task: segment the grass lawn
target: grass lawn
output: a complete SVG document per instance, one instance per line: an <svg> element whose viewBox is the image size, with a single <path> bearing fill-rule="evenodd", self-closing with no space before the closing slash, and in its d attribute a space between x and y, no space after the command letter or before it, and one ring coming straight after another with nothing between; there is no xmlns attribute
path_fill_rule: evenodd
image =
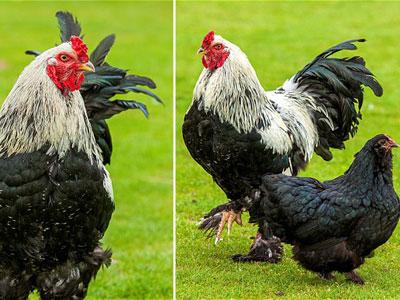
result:
<svg viewBox="0 0 400 300"><path fill-rule="evenodd" d="M232 235L216 247L197 230L196 223L205 212L226 200L224 195L205 171L192 160L182 140L181 127L184 114L191 102L192 92L202 68L199 57L195 54L205 34L212 30L238 45L246 52L256 71L260 80L266 89L276 88L321 52L334 44L350 39L364 37L369 41L359 45L359 51L344 55L362 55L385 89L383 99L375 98L370 90L366 92L361 125L355 138L348 142L346 151L335 151L332 162L325 162L315 155L306 172L301 174L324 180L341 175L351 163L354 155L368 139L379 133L386 133L400 141L400 93L398 75L399 58L398 43L400 28L400 3L324 2L280 2L188 3L178 2L177 7L177 293L177 299L258 298L273 298L283 294L285 298L303 299L308 298L399 298L400 258L400 230L398 229L389 241L375 252L375 257L368 260L359 270L366 282L365 286L358 286L348 283L341 274L332 282L321 281L316 275L301 268L292 260L290 247L285 247L285 259L278 265L260 264L235 264L230 259L230 255L247 252L252 241L248 238L255 234L257 228L247 224L242 227L235 226ZM397 190L400 191L400 152L396 152L394 162L394 178Z"/></svg>
<svg viewBox="0 0 400 300"><path fill-rule="evenodd" d="M47 2L7 3L1 2L0 7L0 97L4 100L22 69L33 59L23 54L26 49L44 50L59 42L57 24L54 15L57 10L68 10L75 14L81 22L89 50L93 49L102 38L111 33L115 33L118 39L107 59L111 64L129 69L132 73L149 76L159 85L156 92L165 102L164 106L156 103L148 98L133 94L127 97L145 102L148 106L151 116L147 121L139 111L126 112L113 118L109 123L113 137L114 149L111 166L108 167L113 181L116 209L109 228L104 239L104 245L113 249L114 264L108 269L101 271L90 287L88 299L155 299L172 297L172 125L172 4L168 2L161 3L121 2L75 2L61 3Z"/></svg>

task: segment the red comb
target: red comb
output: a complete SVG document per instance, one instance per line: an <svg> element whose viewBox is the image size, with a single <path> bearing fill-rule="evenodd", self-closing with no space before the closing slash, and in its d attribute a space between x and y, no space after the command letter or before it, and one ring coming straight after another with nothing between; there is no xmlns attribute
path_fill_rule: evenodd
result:
<svg viewBox="0 0 400 300"><path fill-rule="evenodd" d="M72 48L76 53L81 62L85 63L89 61L89 58L87 52L88 48L84 42L79 37L75 36L71 36L70 40Z"/></svg>
<svg viewBox="0 0 400 300"><path fill-rule="evenodd" d="M207 49L210 46L214 39L214 31L210 31L204 38L202 43L202 47L203 49Z"/></svg>

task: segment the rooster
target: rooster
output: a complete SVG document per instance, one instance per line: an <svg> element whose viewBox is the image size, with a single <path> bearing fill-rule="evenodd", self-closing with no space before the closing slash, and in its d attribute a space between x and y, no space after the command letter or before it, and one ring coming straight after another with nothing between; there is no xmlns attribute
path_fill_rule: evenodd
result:
<svg viewBox="0 0 400 300"><path fill-rule="evenodd" d="M284 174L295 175L308 164L314 152L326 160L333 158L330 148L343 149L345 141L356 133L361 115L359 111L363 103L363 86L370 87L376 96L381 96L384 91L371 72L366 68L364 59L358 56L347 58L332 58L331 55L342 50L356 50L355 42L365 42L363 39L347 41L330 48L319 55L280 87L273 91L265 91L261 85L254 70L245 54L235 45L210 31L205 37L198 52L202 55L203 70L194 89L192 104L186 114L182 128L184 141L191 155L212 177L225 193L230 201L211 210L201 221L199 228L216 234L215 243L221 240L222 231L227 223L229 233L234 222L241 224L241 212L248 208L248 202L254 195L254 191L259 187L262 174ZM264 237L266 249L259 249L262 254L274 248L275 255L264 257L265 261L276 262L280 260L281 249L270 234ZM261 260L258 255L254 260ZM266 232L260 228L259 232Z"/></svg>
<svg viewBox="0 0 400 300"><path fill-rule="evenodd" d="M72 36L70 40L42 53L24 69L5 101L0 111L0 299L27 299L30 292L36 289L42 299L83 299L86 295L89 283L102 265L109 266L111 259L111 251L101 249L100 241L108 226L114 207L112 187L109 175L102 162L101 150L96 141L86 111L84 101L79 90L85 79L84 72L95 71L87 53L87 47L79 37Z"/></svg>
<svg viewBox="0 0 400 300"><path fill-rule="evenodd" d="M130 109L140 109L147 118L149 114L146 106L142 103L132 100L118 100L110 101L114 96L131 92L141 93L149 96L161 103L163 102L158 96L144 87L155 89L156 85L153 80L147 77L137 75L127 74L126 70L109 65L105 60L115 41L115 35L111 34L104 38L90 55L90 60L95 67L95 71L85 74L85 79L81 86L80 91L85 103L86 110L97 142L102 151L103 161L104 164L109 164L111 159L112 149L112 142L111 135L106 120L107 119L123 111ZM72 35L79 36L83 39L81 32L82 30L79 22L71 13L59 11L56 15L59 25L61 42L67 42ZM40 52L32 50L27 50L26 54L37 56Z"/></svg>
<svg viewBox="0 0 400 300"><path fill-rule="evenodd" d="M389 239L397 225L400 214L400 204L399 199L394 190L392 175L392 148L400 146L389 137L382 134L369 140L355 157L354 161L345 174L335 179L323 182L310 178L292 177L281 174L263 176L261 190L261 197L253 203L256 211L252 218L263 228L266 221L276 236L284 242L294 245L294 259L307 269L319 273L322 278L333 279L332 271L345 272L347 278L357 284L361 284L365 282L355 271L373 251Z"/></svg>

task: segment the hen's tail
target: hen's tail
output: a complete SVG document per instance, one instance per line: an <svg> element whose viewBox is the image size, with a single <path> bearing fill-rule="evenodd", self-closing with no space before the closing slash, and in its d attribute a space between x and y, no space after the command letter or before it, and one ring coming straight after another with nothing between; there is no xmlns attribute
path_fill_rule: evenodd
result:
<svg viewBox="0 0 400 300"><path fill-rule="evenodd" d="M344 141L355 135L361 116L360 110L363 103L363 86L368 86L377 97L383 95L383 89L369 69L366 66L365 60L360 56L356 56L349 58L334 58L330 56L342 50L356 50L357 48L354 42L365 42L364 38L346 41L330 48L319 55L286 83L283 87L286 90L292 90L310 95L315 101L315 108L312 112L314 116L319 136L319 144L315 150L315 152L326 160L330 160L333 156L328 148L344 148Z"/></svg>
<svg viewBox="0 0 400 300"><path fill-rule="evenodd" d="M80 91L84 100L88 116L97 142L102 151L104 164L110 163L112 148L112 141L110 132L107 124L105 120L123 111L130 109L139 109L147 118L149 114L145 104L132 100L125 100L111 99L117 95L126 94L130 92L145 94L162 103L161 99L155 94L147 89L156 89L156 84L149 78L141 76L128 74L126 70L111 66L105 62L105 60L115 41L115 35L112 34L104 38L93 51L90 56L90 60L95 67L95 72L85 74L85 80L81 87ZM72 35L83 37L81 34L81 27L77 19L70 12L56 12L60 30L60 38L62 42L69 41ZM25 54L39 56L41 52L29 50Z"/></svg>

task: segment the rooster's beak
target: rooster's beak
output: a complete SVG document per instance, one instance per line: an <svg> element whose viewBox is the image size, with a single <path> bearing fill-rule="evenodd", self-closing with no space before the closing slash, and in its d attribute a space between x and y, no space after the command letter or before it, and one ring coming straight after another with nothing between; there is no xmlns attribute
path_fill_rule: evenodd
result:
<svg viewBox="0 0 400 300"><path fill-rule="evenodd" d="M89 61L87 63L83 64L80 65L79 70L81 70L87 72L95 72L95 68L93 64Z"/></svg>
<svg viewBox="0 0 400 300"><path fill-rule="evenodd" d="M200 47L197 52L197 54L199 54L204 55L205 53L205 49L204 49L201 47Z"/></svg>

